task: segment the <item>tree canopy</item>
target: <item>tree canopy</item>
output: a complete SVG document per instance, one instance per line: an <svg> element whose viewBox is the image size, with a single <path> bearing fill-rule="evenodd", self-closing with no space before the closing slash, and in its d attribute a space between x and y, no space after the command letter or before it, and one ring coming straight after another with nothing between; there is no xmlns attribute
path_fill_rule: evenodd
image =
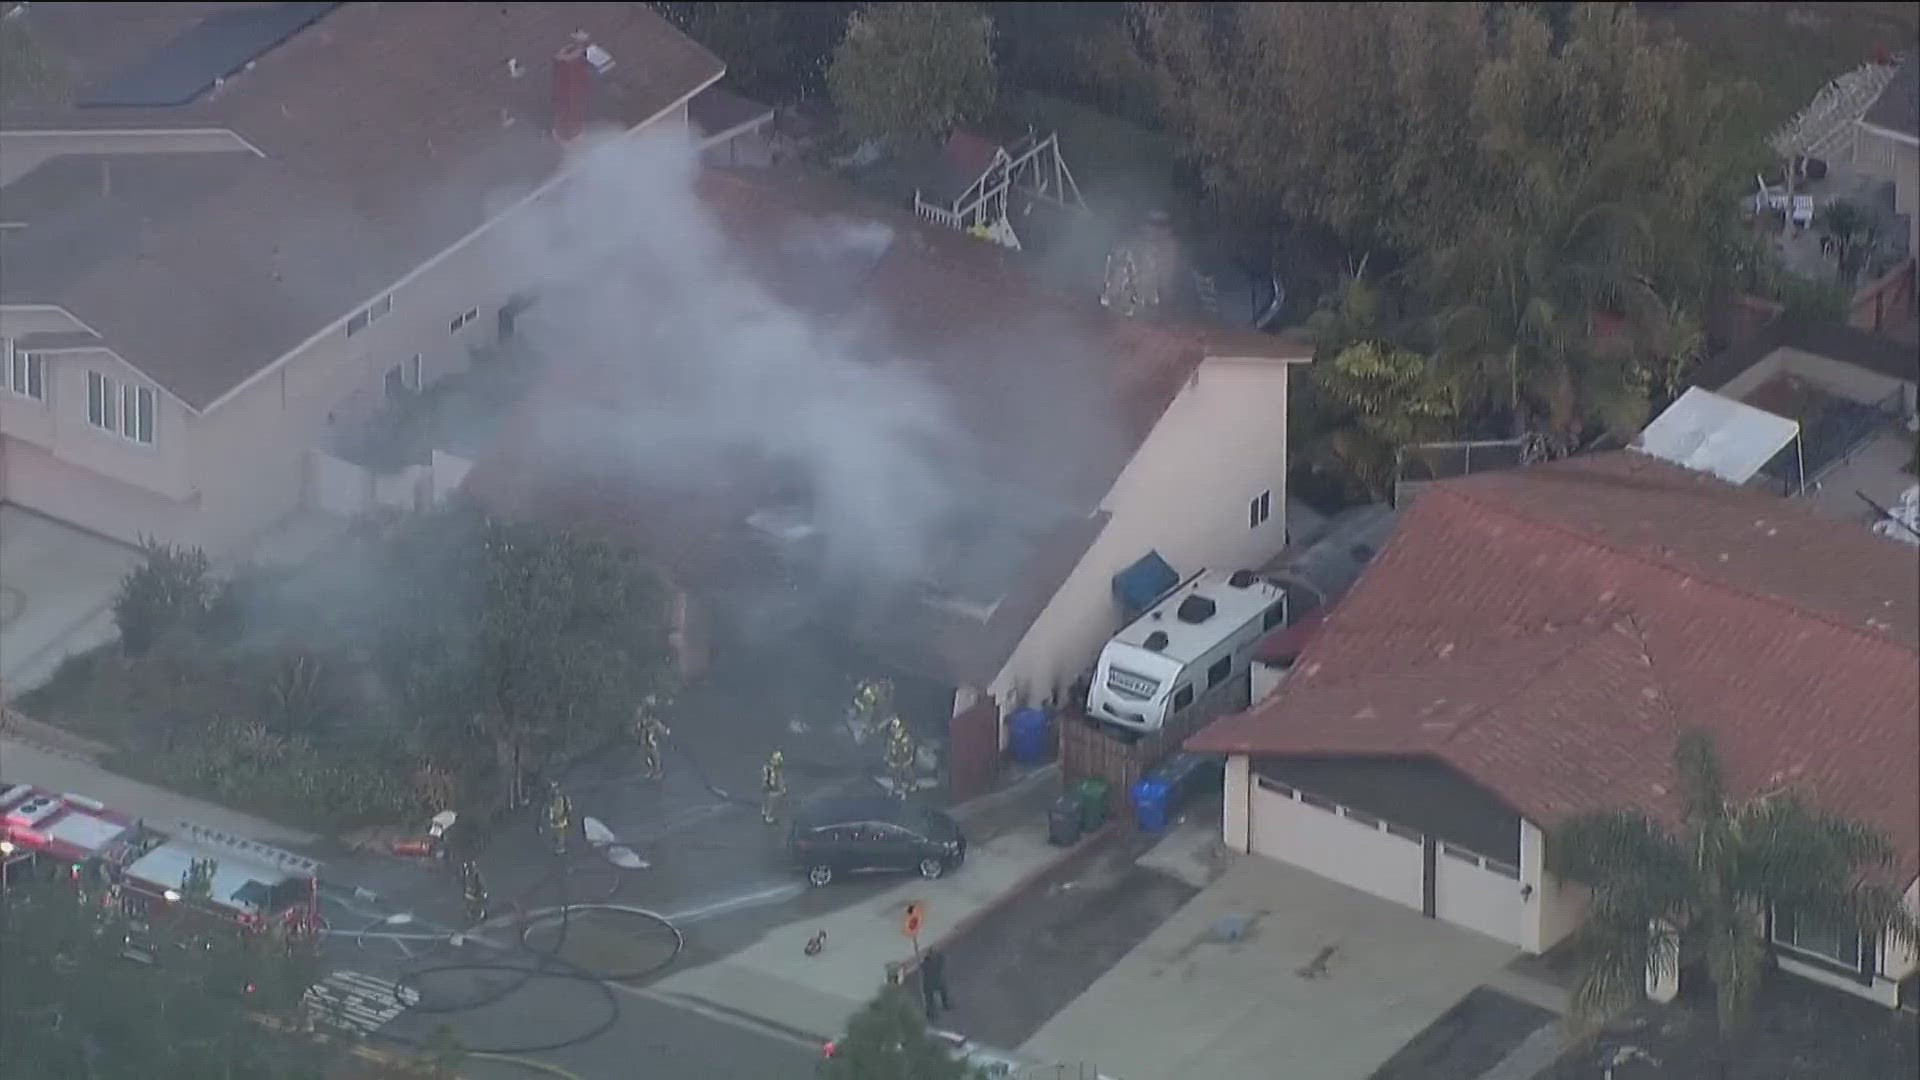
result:
<svg viewBox="0 0 1920 1080"><path fill-rule="evenodd" d="M1639 426L1659 386L1675 381L1666 344L1691 342L1711 300L1751 275L1759 250L1739 219L1739 195L1756 159L1727 136L1740 99L1734 91L1696 83L1678 43L1653 34L1627 4L1202 4L1137 4L1163 110L1221 213L1245 225L1296 239L1325 236L1389 269L1380 282L1426 312L1424 324L1393 343L1434 357L1460 384L1479 427L1555 431L1577 437Z"/></svg>
<svg viewBox="0 0 1920 1080"><path fill-rule="evenodd" d="M975 1071L954 1056L947 1046L929 1035L923 1012L907 989L889 986L850 1020L847 1034L834 1044L832 1055L822 1061L816 1073L820 1080L974 1080Z"/></svg>
<svg viewBox="0 0 1920 1080"><path fill-rule="evenodd" d="M1912 943L1920 931L1896 889L1879 874L1894 863L1890 841L1876 829L1823 811L1787 787L1744 798L1730 791L1712 738L1702 731L1682 733L1673 752L1681 819L1676 830L1638 811L1595 812L1570 820L1551 832L1546 847L1547 869L1593 890L1580 943L1588 960L1573 1002L1574 1017L1589 1024L1642 1000L1648 971L1673 971L1700 959L1715 991L1723 1030L1731 1031L1746 1016L1767 964L1763 927L1769 919L1797 919L1848 928L1867 938L1891 933Z"/></svg>
<svg viewBox="0 0 1920 1080"><path fill-rule="evenodd" d="M0 1048L0 1075L38 1080L201 1080L221 1076L240 1080L320 1080L336 1055L323 1046L262 1025L260 1017L290 1019L314 973L309 961L292 958L266 938L246 940L225 931L196 936L160 926L152 928L154 963L142 964L123 956L128 925L123 920L79 900L73 890L58 882L20 882L16 876L8 902L0 906Z"/></svg>
<svg viewBox="0 0 1920 1080"><path fill-rule="evenodd" d="M635 703L665 677L667 651L664 592L658 577L634 549L586 535L490 520L471 508L457 505L408 521L391 541L381 579L388 584L387 619L378 634L390 680L412 712L426 721L428 739L456 772L479 764L461 752L476 739L495 749L499 768L536 767L556 754L584 749L621 730Z"/></svg>
<svg viewBox="0 0 1920 1080"><path fill-rule="evenodd" d="M792 3L736 2L660 2L652 5L678 28L726 61L728 79L750 91L813 93L824 87L825 75L855 4L842 2Z"/></svg>
<svg viewBox="0 0 1920 1080"><path fill-rule="evenodd" d="M854 135L896 147L942 138L963 122L984 117L993 106L997 89L992 20L978 5L963 3L881 3L866 5L852 15L828 73L829 89L846 128Z"/></svg>

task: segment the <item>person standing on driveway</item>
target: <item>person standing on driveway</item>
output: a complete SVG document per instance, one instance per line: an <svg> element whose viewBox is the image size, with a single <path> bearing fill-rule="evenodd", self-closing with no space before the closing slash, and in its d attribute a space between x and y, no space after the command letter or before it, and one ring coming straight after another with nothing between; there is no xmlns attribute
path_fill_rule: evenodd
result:
<svg viewBox="0 0 1920 1080"><path fill-rule="evenodd" d="M940 1010L952 1010L944 972L944 955L936 949L930 947L922 956L920 967L921 981L926 1014L929 1021L937 1021Z"/></svg>

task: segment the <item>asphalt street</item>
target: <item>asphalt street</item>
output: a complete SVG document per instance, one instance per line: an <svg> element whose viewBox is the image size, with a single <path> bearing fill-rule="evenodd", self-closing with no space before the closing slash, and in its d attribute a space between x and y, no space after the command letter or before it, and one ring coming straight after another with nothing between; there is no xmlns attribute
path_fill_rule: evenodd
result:
<svg viewBox="0 0 1920 1080"><path fill-rule="evenodd" d="M378 1025L375 1041L427 1041L443 1023L470 1049L521 1054L590 1077L805 1078L820 1053L817 1040L647 989L666 974L730 954L781 924L855 903L890 884L879 880L812 890L785 864L781 830L760 823L757 786L760 761L776 745L810 768L788 769L791 800L872 784L860 762L879 748L852 747L833 727L845 705L825 678L803 696L779 691L798 676L762 671L760 679L717 678L677 702L663 781L644 777L636 747L617 746L576 765L562 780L575 808L575 833L566 855L555 857L532 809L505 821L478 859L492 898L489 922L450 945L463 920L459 883L452 867L372 855L330 859L323 902L330 929L325 956L340 978L360 986L403 985L419 1004ZM650 864L644 869L617 869L577 835L581 819L595 817ZM606 905L561 917L541 914L571 905ZM361 1016L381 1021L390 1009L361 1010ZM663 915L672 932L635 911Z"/></svg>

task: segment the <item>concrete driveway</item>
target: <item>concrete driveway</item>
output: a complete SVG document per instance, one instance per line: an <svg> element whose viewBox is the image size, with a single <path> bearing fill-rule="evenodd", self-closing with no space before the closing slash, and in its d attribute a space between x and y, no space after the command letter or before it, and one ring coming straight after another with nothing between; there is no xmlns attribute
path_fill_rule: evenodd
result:
<svg viewBox="0 0 1920 1080"><path fill-rule="evenodd" d="M30 689L51 676L66 655L98 646L114 637L110 606L124 575L139 562L139 552L12 505L0 505L0 678L5 680L9 696Z"/></svg>
<svg viewBox="0 0 1920 1080"><path fill-rule="evenodd" d="M1122 1080L1173 1080L1177 1078L1363 1080L1472 989L1486 982L1518 954L1515 948L1271 860L1243 856L1022 1046L1022 1056L1041 1061L1085 1061ZM1242 940L1228 944L1211 940L1209 929L1223 915L1247 919Z"/></svg>

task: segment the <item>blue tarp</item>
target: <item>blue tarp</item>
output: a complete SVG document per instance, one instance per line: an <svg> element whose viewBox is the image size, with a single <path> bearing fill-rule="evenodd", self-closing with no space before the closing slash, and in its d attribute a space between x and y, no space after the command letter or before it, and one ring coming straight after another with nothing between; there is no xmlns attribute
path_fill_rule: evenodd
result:
<svg viewBox="0 0 1920 1080"><path fill-rule="evenodd" d="M1179 576L1155 550L1146 555L1113 577L1112 584L1114 595L1131 618L1147 610L1157 598L1179 584Z"/></svg>

